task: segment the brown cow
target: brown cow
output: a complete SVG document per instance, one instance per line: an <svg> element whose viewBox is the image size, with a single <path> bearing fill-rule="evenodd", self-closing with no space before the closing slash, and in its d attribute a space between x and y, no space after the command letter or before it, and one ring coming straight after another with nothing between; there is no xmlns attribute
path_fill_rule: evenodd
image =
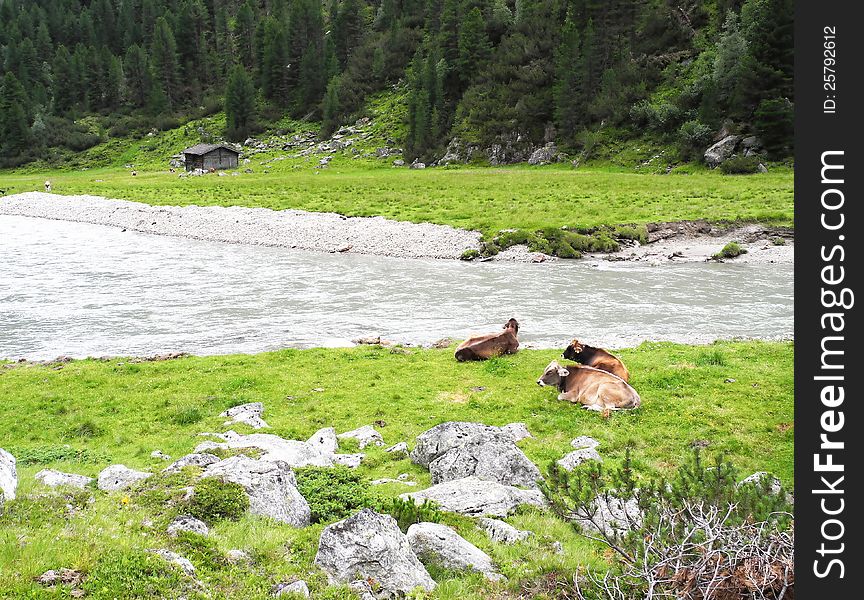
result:
<svg viewBox="0 0 864 600"><path fill-rule="evenodd" d="M552 361L537 382L541 386L556 386L560 392L557 399L581 404L587 409L600 411L638 408L641 402L639 394L623 379L605 371L584 365L561 365L556 361Z"/></svg>
<svg viewBox="0 0 864 600"><path fill-rule="evenodd" d="M593 367L613 374L619 377L625 381L629 381L629 372L621 360L602 348L597 348L580 342L575 338L568 347L564 350L563 355L565 359L576 361L583 365Z"/></svg>
<svg viewBox="0 0 864 600"><path fill-rule="evenodd" d="M455 352L455 357L458 361L483 360L502 355L517 353L519 346L517 335L519 327L517 320L511 318L504 326L503 332L472 337L460 343Z"/></svg>

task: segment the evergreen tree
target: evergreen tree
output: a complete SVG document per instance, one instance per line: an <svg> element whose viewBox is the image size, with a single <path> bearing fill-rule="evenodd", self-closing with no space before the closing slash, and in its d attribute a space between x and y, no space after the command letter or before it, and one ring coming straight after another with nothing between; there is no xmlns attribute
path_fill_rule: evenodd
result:
<svg viewBox="0 0 864 600"><path fill-rule="evenodd" d="M159 17L155 24L151 46L150 59L155 79L160 83L165 96L170 104L174 104L180 100L178 62L176 42L172 31L165 17Z"/></svg>
<svg viewBox="0 0 864 600"><path fill-rule="evenodd" d="M363 27L362 4L359 0L343 0L339 6L332 31L336 44L335 50L341 68L344 69L352 52L360 42Z"/></svg>
<svg viewBox="0 0 864 600"><path fill-rule="evenodd" d="M328 137L336 130L339 125L340 108L339 103L339 90L340 80L338 76L334 76L328 83L322 107L322 119L321 136Z"/></svg>
<svg viewBox="0 0 864 600"><path fill-rule="evenodd" d="M147 105L152 86L149 62L146 53L138 45L134 44L127 50L123 64L128 104L139 109Z"/></svg>
<svg viewBox="0 0 864 600"><path fill-rule="evenodd" d="M485 24L482 13L478 7L474 7L467 13L460 29L458 45L459 52L457 65L463 81L470 81L473 75L483 68L491 55L491 44L485 29Z"/></svg>
<svg viewBox="0 0 864 600"><path fill-rule="evenodd" d="M255 103L255 90L252 79L242 65L235 65L231 71L226 88L224 109L226 117L226 129L225 134L228 139L236 141L243 140L251 134L254 125Z"/></svg>
<svg viewBox="0 0 864 600"><path fill-rule="evenodd" d="M25 108L27 100L23 87L12 72L6 72L0 90L0 151L4 157L11 157L16 158L25 153L30 143L30 127Z"/></svg>

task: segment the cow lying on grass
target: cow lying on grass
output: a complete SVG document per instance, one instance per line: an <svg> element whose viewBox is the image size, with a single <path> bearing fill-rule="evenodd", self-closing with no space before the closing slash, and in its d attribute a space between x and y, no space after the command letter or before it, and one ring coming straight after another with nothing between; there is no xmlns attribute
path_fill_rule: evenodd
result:
<svg viewBox="0 0 864 600"><path fill-rule="evenodd" d="M517 336L519 326L517 321L512 318L505 324L503 332L472 337L459 344L455 352L455 358L459 361L484 360L506 354L512 354L517 352L519 347Z"/></svg>
<svg viewBox="0 0 864 600"><path fill-rule="evenodd" d="M607 351L601 348L597 348L580 342L575 338L568 347L563 351L563 358L570 360L611 373L619 377L625 381L629 381L629 373L622 361Z"/></svg>
<svg viewBox="0 0 864 600"><path fill-rule="evenodd" d="M641 402L639 395L630 385L618 376L596 368L582 365L572 365L562 366L556 361L552 361L537 382L541 386L556 386L560 392L558 399L580 404L587 409L600 411L638 408Z"/></svg>

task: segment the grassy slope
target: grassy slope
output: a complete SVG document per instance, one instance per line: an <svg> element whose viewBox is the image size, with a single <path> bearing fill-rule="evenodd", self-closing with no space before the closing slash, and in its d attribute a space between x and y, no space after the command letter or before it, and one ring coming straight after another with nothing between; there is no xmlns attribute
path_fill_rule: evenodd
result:
<svg viewBox="0 0 864 600"><path fill-rule="evenodd" d="M723 342L704 348L653 342L620 352L644 401L642 409L603 417L557 401L555 391L533 384L555 351L530 351L480 364L454 364L451 351L416 350L403 354L377 348L290 350L251 356L193 357L164 362L136 363L121 359L76 361L59 367L23 365L0 369L0 446L48 462L20 467L21 497L38 491L32 476L44 466L94 475L108 463L122 462L134 468L156 469L164 464L149 455L155 448L179 457L199 443L198 432L225 430L217 413L240 402L263 401L273 433L303 440L320 427L331 425L342 431L381 419L387 423L380 428L387 443L410 442L422 431L445 420L475 420L497 425L524 420L535 437L519 444L541 468L569 451L568 441L581 434L597 437L607 463L617 464L628 447L641 470L668 470L681 463L693 441L708 442L708 453L724 452L747 474L756 470L774 471L788 487L793 482L793 348L791 343ZM55 597L31 583L30 578L48 569L70 566L86 570L97 568L108 554L140 548L179 547L161 532L141 525L155 510L135 500L124 506L119 495L96 494L96 502L65 520L62 505L50 510L48 500L17 500L0 520L0 596ZM242 546L260 556L254 568L199 566L199 575L216 597L265 598L271 584L296 577L307 577L320 598L350 597L335 589L324 592L324 578L309 572L321 525L299 531L248 518L216 526L213 538L222 550ZM510 518L514 524L538 532L531 541L511 547L494 546L464 520L452 521L467 538L494 555L515 591L549 571L572 572L579 564L603 565L602 551L550 516L529 512ZM373 448L359 472L370 479L411 473L423 487L429 483L428 472ZM487 598L480 577L443 574L437 598ZM87 452L84 462L50 461L50 454L65 444ZM376 494L393 495L413 489L393 484L376 489ZM557 556L549 547L553 540L562 540L566 553ZM110 594L116 582L106 581L106 594Z"/></svg>

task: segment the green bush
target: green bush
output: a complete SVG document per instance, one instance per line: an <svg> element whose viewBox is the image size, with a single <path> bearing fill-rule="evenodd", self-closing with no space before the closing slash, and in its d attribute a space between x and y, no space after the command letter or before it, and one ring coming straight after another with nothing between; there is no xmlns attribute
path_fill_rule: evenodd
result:
<svg viewBox="0 0 864 600"><path fill-rule="evenodd" d="M354 470L342 465L331 467L307 467L295 469L298 489L310 506L312 523L327 523L345 518L368 504L367 488L361 477Z"/></svg>
<svg viewBox="0 0 864 600"><path fill-rule="evenodd" d="M201 412L197 407L186 407L175 410L171 417L171 422L177 425L189 425L197 423L203 419Z"/></svg>
<svg viewBox="0 0 864 600"><path fill-rule="evenodd" d="M191 561L196 567L217 570L227 565L227 561L216 540L212 538L195 533L186 531L178 532L176 540L176 551Z"/></svg>
<svg viewBox="0 0 864 600"><path fill-rule="evenodd" d="M786 245L786 241L785 238L777 236L779 237L776 237L772 238L772 244L776 246L782 246Z"/></svg>
<svg viewBox="0 0 864 600"><path fill-rule="evenodd" d="M19 467L34 465L50 464L59 461L66 461L87 464L99 464L108 462L110 458L106 454L82 448L75 448L66 444L52 444L20 448L11 446L6 449L16 457Z"/></svg>
<svg viewBox="0 0 864 600"><path fill-rule="evenodd" d="M460 257L460 260L467 261L471 261L482 256L479 250L473 249L465 250Z"/></svg>
<svg viewBox="0 0 864 600"><path fill-rule="evenodd" d="M747 253L747 249L742 247L738 243L733 241L726 244L719 252L715 254L711 257L715 259L734 258Z"/></svg>
<svg viewBox="0 0 864 600"><path fill-rule="evenodd" d="M702 352L696 357L695 364L698 366L727 366L727 361L725 355L718 349L713 349L713 350Z"/></svg>
<svg viewBox="0 0 864 600"><path fill-rule="evenodd" d="M115 600L119 598L131 600L148 600L161 597L166 598L180 595L182 581L179 569L171 565L163 559L153 554L138 550L119 551L113 550L102 554L95 566L88 574L82 585L82 589L86 592L86 597L95 600Z"/></svg>
<svg viewBox="0 0 864 600"><path fill-rule="evenodd" d="M194 493L188 507L189 514L208 523L212 523L221 520L238 520L245 514L249 507L249 498L243 487L238 484L208 477L199 481L194 487Z"/></svg>
<svg viewBox="0 0 864 600"><path fill-rule="evenodd" d="M753 174L758 172L758 167L761 161L757 156L736 156L728 159L721 163L719 168L722 173L727 175L746 174Z"/></svg>
<svg viewBox="0 0 864 600"><path fill-rule="evenodd" d="M685 160L698 160L701 156L704 150L711 142L713 133L712 129L707 125L697 120L689 120L682 124L678 131L678 140L681 157Z"/></svg>
<svg viewBox="0 0 864 600"><path fill-rule="evenodd" d="M399 497L380 500L374 508L376 510L381 513L388 514L396 520L401 530L405 533L412 524L424 522L440 523L444 518L444 514L435 503L427 500L421 504L417 504L412 500L403 500Z"/></svg>

